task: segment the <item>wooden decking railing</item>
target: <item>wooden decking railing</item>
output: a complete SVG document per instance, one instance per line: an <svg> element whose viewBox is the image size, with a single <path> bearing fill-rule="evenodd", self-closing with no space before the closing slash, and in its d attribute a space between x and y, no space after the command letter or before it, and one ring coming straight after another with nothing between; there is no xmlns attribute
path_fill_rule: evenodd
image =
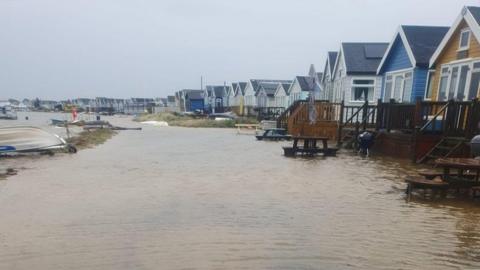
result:
<svg viewBox="0 0 480 270"><path fill-rule="evenodd" d="M397 103L390 101L389 103L385 103L379 102L377 107L376 130L386 130L388 133L392 130L409 131L413 131L415 124L415 115L416 105L414 104Z"/></svg>
<svg viewBox="0 0 480 270"><path fill-rule="evenodd" d="M331 103L327 101L315 101L313 106L306 101L299 104L292 112L288 120L288 132L293 135L297 135L326 136L332 138L336 138L337 124L340 117L341 107L341 103ZM315 112L315 115L312 115L312 108ZM312 116L314 121L312 121L311 116Z"/></svg>
<svg viewBox="0 0 480 270"><path fill-rule="evenodd" d="M295 101L295 102L291 104L288 108L283 111L277 119L277 128L282 128L287 129L288 125L288 120L294 110L298 108L299 105L306 102L307 101Z"/></svg>
<svg viewBox="0 0 480 270"><path fill-rule="evenodd" d="M343 102L339 103L333 103L326 101L315 101L316 121L320 123L331 122L336 122L338 129L336 137L339 138L344 129L353 127L362 130L372 129L389 132L394 131L400 131L405 133L428 134L439 134L445 136L454 136L470 138L478 131L478 126L480 119L480 103L478 100L468 101L423 101L419 100L415 103L397 103L392 101L384 103L379 100L375 106L366 102L360 106L346 106ZM280 128L291 128L297 125L303 125L310 122L308 101L297 101L283 112L277 120L277 126Z"/></svg>
<svg viewBox="0 0 480 270"><path fill-rule="evenodd" d="M417 128L420 133L434 133L441 134L445 136L456 137L464 137L469 140L478 130L478 126L480 118L480 103L476 99L472 101L464 101L432 102L423 102L419 101L420 105L416 105L422 109L420 109L417 116Z"/></svg>
<svg viewBox="0 0 480 270"><path fill-rule="evenodd" d="M343 102L342 103L343 113L343 117L340 118L340 125L344 127L353 126L358 123L365 129L375 124L376 121L377 107L376 105L372 105L367 101L361 105L363 106L345 106Z"/></svg>
<svg viewBox="0 0 480 270"><path fill-rule="evenodd" d="M324 121L338 121L340 115L339 113L341 108L339 103L331 103L323 101L316 101L314 105L315 111L315 115L314 119L319 122ZM292 115L290 119L294 124L307 123L311 123L310 116L310 104L306 103L302 104L304 106L298 106Z"/></svg>

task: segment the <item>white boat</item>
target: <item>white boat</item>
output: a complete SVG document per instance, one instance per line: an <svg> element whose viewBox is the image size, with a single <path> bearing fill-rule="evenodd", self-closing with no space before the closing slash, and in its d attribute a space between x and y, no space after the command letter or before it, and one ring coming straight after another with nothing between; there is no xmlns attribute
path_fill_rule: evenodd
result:
<svg viewBox="0 0 480 270"><path fill-rule="evenodd" d="M75 152L74 147L69 145L60 136L48 132L40 128L34 127L6 127L4 128L0 128L0 154L12 152L49 152L57 150L67 150L70 152Z"/></svg>

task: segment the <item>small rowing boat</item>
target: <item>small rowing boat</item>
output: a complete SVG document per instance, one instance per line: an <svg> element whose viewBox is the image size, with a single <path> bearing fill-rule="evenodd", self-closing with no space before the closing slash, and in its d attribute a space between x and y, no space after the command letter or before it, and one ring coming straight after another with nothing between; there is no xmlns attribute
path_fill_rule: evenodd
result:
<svg viewBox="0 0 480 270"><path fill-rule="evenodd" d="M76 152L73 146L68 145L60 136L48 132L42 129L35 127L6 127L4 128L0 128L0 154L15 152L50 152L58 150L66 150L70 152Z"/></svg>

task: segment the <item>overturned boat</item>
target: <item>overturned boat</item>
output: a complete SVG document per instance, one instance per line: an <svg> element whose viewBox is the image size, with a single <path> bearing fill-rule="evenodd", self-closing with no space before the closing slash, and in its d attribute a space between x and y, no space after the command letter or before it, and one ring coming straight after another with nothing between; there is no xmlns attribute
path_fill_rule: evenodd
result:
<svg viewBox="0 0 480 270"><path fill-rule="evenodd" d="M56 151L67 151L71 153L76 152L76 148L66 143L66 141L59 136L48 132L42 129L35 127L6 127L4 128L0 128L0 154L12 153L41 152L52 153Z"/></svg>

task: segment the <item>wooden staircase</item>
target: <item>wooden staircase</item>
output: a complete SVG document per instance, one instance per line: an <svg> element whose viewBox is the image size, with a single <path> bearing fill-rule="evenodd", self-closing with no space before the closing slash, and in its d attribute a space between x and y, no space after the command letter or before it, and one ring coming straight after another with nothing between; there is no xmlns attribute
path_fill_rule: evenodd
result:
<svg viewBox="0 0 480 270"><path fill-rule="evenodd" d="M417 163L426 163L434 160L440 158L446 158L451 156L456 153L465 146L468 141L465 137L443 137L429 152L419 159L418 158Z"/></svg>
<svg viewBox="0 0 480 270"><path fill-rule="evenodd" d="M451 101L435 104L436 108L433 107L428 110L430 112L419 118L423 121L429 119L418 131L416 136L427 133L439 133L443 136L440 141L436 144L423 156L415 161L418 163L425 163L440 158L445 158L464 154L463 150L465 150L468 142L478 130L477 126L480 119L480 104L477 99L468 102L462 101ZM433 114L433 117L428 116Z"/></svg>
<svg viewBox="0 0 480 270"><path fill-rule="evenodd" d="M288 127L288 121L289 117L293 114L293 112L299 108L302 103L305 103L305 101L296 101L293 103L278 116L277 121L277 128L282 128L287 129Z"/></svg>
<svg viewBox="0 0 480 270"><path fill-rule="evenodd" d="M365 131L368 131L375 134L375 128L377 108L375 105L369 105L368 100L361 106L345 106L342 100L342 111L341 113L338 131L338 137L337 146L352 149L358 149L358 144L357 139L360 134Z"/></svg>

